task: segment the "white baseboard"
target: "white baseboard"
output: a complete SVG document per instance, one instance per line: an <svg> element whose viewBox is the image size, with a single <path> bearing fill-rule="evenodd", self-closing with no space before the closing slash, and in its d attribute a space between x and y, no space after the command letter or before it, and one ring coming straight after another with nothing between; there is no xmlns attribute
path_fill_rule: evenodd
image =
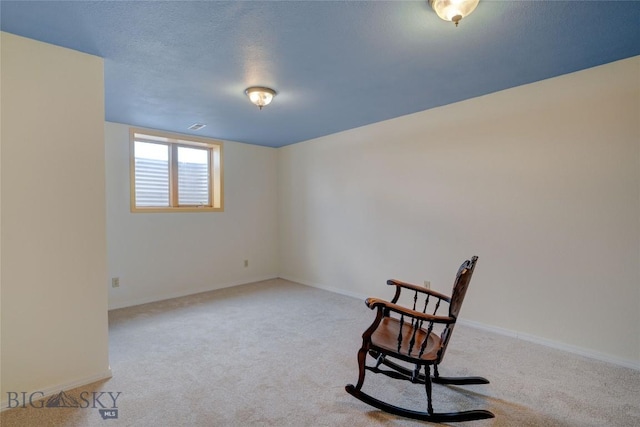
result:
<svg viewBox="0 0 640 427"><path fill-rule="evenodd" d="M62 391L66 391L86 385L113 377L110 367L107 371L87 377L78 379L70 382L64 383L38 390L13 390L3 391L3 395L9 392L16 392L20 393L25 392L28 396L34 393L38 393L38 400L47 398ZM0 403L0 412L9 409L9 404L8 397L2 396L3 397Z"/></svg>
<svg viewBox="0 0 640 427"><path fill-rule="evenodd" d="M108 310L112 310L129 307L176 298L212 291L245 284L269 280L277 278L275 275L269 275L255 278L245 279L237 281L220 284L216 284L200 288L188 289L162 294L150 296L112 303L110 301Z"/></svg>
<svg viewBox="0 0 640 427"><path fill-rule="evenodd" d="M529 334L484 324L479 322L464 319L460 319L458 323L468 326L506 336L515 338L571 353L615 365L640 371L640 361L630 360L607 354L593 350L580 347L555 341ZM307 286L321 289L335 293L364 300L371 295L366 296L341 289L317 284L291 277L287 277L281 276L281 278Z"/></svg>
<svg viewBox="0 0 640 427"><path fill-rule="evenodd" d="M324 290L334 293L355 298L364 300L371 295L366 296L356 293L344 290L339 288L317 284L306 281L290 276L280 276L279 278L307 286Z"/></svg>
<svg viewBox="0 0 640 427"><path fill-rule="evenodd" d="M583 356L589 358L640 371L640 361L629 360L601 352L555 341L529 334L502 328L488 325L479 322L463 319L459 319L460 324L487 331L519 339L552 348Z"/></svg>

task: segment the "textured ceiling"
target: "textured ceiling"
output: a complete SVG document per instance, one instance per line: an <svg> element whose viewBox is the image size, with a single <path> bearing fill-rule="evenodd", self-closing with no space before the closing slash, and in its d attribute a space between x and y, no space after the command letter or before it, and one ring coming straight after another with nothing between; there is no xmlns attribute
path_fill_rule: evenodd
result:
<svg viewBox="0 0 640 427"><path fill-rule="evenodd" d="M277 147L533 82L640 54L640 1L481 1L476 10L457 27L438 18L425 1L48 1L4 1L0 2L1 30L103 57L105 61L106 120L169 131ZM279 92L272 104L261 111L249 102L243 91L251 85L270 86ZM194 133L186 128L197 122L208 126Z"/></svg>

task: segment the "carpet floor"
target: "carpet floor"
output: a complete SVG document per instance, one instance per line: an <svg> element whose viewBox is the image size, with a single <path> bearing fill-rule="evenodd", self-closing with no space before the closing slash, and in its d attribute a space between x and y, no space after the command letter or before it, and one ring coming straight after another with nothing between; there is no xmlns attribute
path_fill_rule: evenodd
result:
<svg viewBox="0 0 640 427"><path fill-rule="evenodd" d="M344 386L357 381L357 353L362 334L374 317L361 300L277 279L193 295L109 312L111 379L67 391L57 399L72 407L17 408L1 412L1 426L260 426L413 426L433 424L401 418L375 409L346 394ZM452 424L471 427L506 426L600 427L605 426L640 427L640 372L458 324L439 372L444 376L481 375L492 381L489 385L457 386L434 385L434 408L438 412L487 408L496 415L495 419ZM362 391L398 405L423 411L426 400L423 386L368 373ZM386 285L378 294L384 296Z"/></svg>

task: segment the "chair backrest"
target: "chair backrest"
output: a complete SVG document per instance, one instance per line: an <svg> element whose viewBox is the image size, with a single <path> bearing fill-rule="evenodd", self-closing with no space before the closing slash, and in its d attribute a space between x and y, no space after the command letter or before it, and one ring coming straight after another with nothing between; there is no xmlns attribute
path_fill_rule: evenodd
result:
<svg viewBox="0 0 640 427"><path fill-rule="evenodd" d="M478 259L478 256L474 256L470 259L463 262L458 270L454 283L451 299L449 306L449 316L457 319L465 296ZM442 361L452 333L455 326L455 322L448 325L441 334L442 346L438 356L438 364Z"/></svg>
<svg viewBox="0 0 640 427"><path fill-rule="evenodd" d="M456 275L452 292L450 305L449 306L449 315L452 317L457 318L459 314L469 284L475 268L478 257L474 255L471 260L467 260L462 263Z"/></svg>

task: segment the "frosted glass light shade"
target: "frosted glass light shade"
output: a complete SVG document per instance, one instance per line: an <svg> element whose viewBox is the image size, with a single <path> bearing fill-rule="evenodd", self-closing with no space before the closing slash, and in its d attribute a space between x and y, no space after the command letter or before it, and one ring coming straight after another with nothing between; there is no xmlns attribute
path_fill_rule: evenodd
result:
<svg viewBox="0 0 640 427"><path fill-rule="evenodd" d="M272 89L264 87L251 87L245 90L245 91L251 102L257 106L261 109L265 106L271 103L272 99L277 93Z"/></svg>
<svg viewBox="0 0 640 427"><path fill-rule="evenodd" d="M454 22L457 26L460 20L474 11L480 0L429 0L429 3L439 17L444 20Z"/></svg>

